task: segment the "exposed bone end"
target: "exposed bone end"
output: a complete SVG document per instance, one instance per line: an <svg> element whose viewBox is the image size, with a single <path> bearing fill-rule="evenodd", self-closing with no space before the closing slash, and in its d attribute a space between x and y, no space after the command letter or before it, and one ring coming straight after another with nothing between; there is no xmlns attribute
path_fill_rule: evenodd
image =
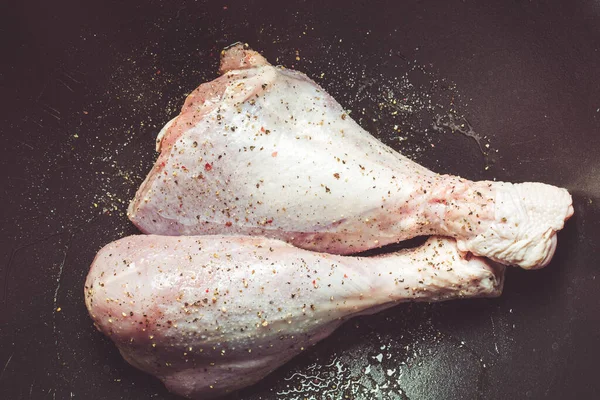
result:
<svg viewBox="0 0 600 400"><path fill-rule="evenodd" d="M220 74L224 74L229 71L236 70L253 68L271 64L259 53L250 49L248 45L240 42L238 42L226 48L221 53L221 58L219 72Z"/></svg>

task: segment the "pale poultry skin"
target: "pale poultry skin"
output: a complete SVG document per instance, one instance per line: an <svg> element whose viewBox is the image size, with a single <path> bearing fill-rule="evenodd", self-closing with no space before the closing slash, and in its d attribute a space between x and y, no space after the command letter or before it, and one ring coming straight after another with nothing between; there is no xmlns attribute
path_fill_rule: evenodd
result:
<svg viewBox="0 0 600 400"><path fill-rule="evenodd" d="M85 302L97 328L113 340L126 360L132 365L161 379L170 391L196 400L219 396L254 383L296 355L330 334L349 317L372 313L406 301L437 301L461 298L498 296L502 291L504 267L477 257L463 258L452 239L433 237L420 247L378 257L357 257L326 254L299 249L279 240L255 237L231 236L188 236L184 237L140 235L123 238L106 246L95 257L85 284Z"/></svg>
<svg viewBox="0 0 600 400"><path fill-rule="evenodd" d="M540 183L474 182L454 176L437 174L419 165L380 142L359 126L335 100L303 73L270 65L260 54L237 44L223 52L220 71L222 76L199 87L187 98L180 114L163 128L157 141L160 156L130 205L127 215L143 232L166 235L204 235L208 234L257 235L280 239L305 249L338 254L351 254L422 235L443 235L455 238L460 249L504 263L529 269L543 267L550 262L556 247L556 234L573 213L572 200L567 190Z"/></svg>

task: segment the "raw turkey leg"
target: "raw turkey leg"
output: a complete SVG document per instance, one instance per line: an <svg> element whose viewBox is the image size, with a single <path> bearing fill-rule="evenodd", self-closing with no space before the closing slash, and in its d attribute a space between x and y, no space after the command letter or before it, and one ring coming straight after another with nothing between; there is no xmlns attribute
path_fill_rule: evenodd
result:
<svg viewBox="0 0 600 400"><path fill-rule="evenodd" d="M455 237L460 249L504 263L529 268L543 267L550 261L556 246L556 233L573 213L571 197L566 190L539 183L474 182L453 176L436 174L413 162L380 142L354 122L334 99L302 73L272 66L258 53L237 45L223 52L220 71L224 74L214 81L203 84L188 96L180 115L163 128L156 143L160 156L130 205L128 216L143 232L168 235L220 234L260 235L284 240L302 248L338 254L349 254L397 242L420 235L441 235Z"/></svg>
<svg viewBox="0 0 600 400"><path fill-rule="evenodd" d="M420 247L382 256L365 258L317 253L299 249L279 240L254 237L232 236L168 236L140 235L123 238L104 247L95 258L85 284L85 299L88 310L98 328L115 342L124 358L132 365L161 379L171 391L194 399L205 399L253 384L309 346L326 337L349 317L375 312L405 301L437 301L461 298L498 296L502 290L504 266L489 264L479 257L463 258L450 238L431 238Z"/></svg>

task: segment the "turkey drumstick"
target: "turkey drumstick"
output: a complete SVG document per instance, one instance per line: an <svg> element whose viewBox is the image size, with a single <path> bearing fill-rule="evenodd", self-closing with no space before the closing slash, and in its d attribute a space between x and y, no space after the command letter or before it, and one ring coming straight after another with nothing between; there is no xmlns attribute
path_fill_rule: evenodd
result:
<svg viewBox="0 0 600 400"><path fill-rule="evenodd" d="M171 391L190 398L205 399L253 384L306 348L329 335L348 317L375 312L404 301L436 301L462 298L499 296L502 289L504 266L488 264L485 259L477 257L464 258L457 250L453 239L431 238L420 247L378 257L352 257L313 252L296 248L280 240L242 236L171 236L139 235L124 238L105 246L95 258L85 284L85 299L88 310L98 328L115 342L124 358L133 365L160 378Z"/></svg>
<svg viewBox="0 0 600 400"><path fill-rule="evenodd" d="M566 190L540 183L474 182L454 176L437 174L415 163L377 140L351 119L337 102L315 83L302 73L270 65L261 55L239 44L223 51L220 71L222 76L197 88L186 100L180 115L168 123L159 134L157 145L161 155L129 206L128 216L143 232L168 235L228 234L259 235L283 240L305 249L338 254L350 254L423 235L454 236L460 249L504 263L539 269L550 261L556 246L556 233L573 213L571 197Z"/></svg>

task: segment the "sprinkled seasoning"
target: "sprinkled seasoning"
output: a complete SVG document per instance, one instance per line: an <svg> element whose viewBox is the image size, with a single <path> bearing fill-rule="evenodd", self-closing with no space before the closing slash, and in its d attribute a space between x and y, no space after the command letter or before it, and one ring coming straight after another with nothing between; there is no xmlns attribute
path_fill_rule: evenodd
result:
<svg viewBox="0 0 600 400"><path fill-rule="evenodd" d="M329 304L334 301L334 296L329 295L335 290L339 290L341 286L338 282L343 281L342 276L347 279L348 277L343 266L339 266L334 269L329 277L325 277L329 271L328 266L325 273L321 273L323 266L314 265L310 265L311 270L303 271L303 275L298 275L295 279L288 277L281 277L284 273L285 269L277 268L277 278L270 278L270 272L274 270L272 264L278 257L278 247L269 246L269 254L265 251L253 255L250 262L246 263L235 253L236 263L229 260L230 257L220 257L219 254L223 254L228 245L224 244L225 247L214 253L210 250L208 250L209 256L200 268L200 262L202 250L199 250L192 254L194 257L185 258L186 264L195 264L199 266L199 275L199 280L213 288L218 287L219 291L215 290L212 299L212 304L219 302L219 307L211 307L208 298L204 298L202 301L194 299L186 298L187 294L178 294L179 297L177 311L179 313L168 318L159 314L150 316L149 319L144 316L147 320L141 322L144 330L147 328L159 331L168 326L176 332L175 334L185 338L185 344L182 348L192 352L192 346L186 346L196 340L201 342L205 340L208 342L213 341L215 344L217 339L224 342L234 330L242 335L246 335L256 341L256 346L252 344L252 348L247 348L247 352L251 353L253 347L255 351L254 356L258 359L268 349L272 347L272 344L265 342L260 342L257 337L253 337L255 318L251 326L234 326L228 319L230 314L237 313L241 313L246 312L253 315L257 308L264 308L264 319L259 320L261 326L271 328L259 330L262 332L279 329L278 323L284 322L282 325L294 327L303 316L297 312L298 308L294 308L293 314L278 315L284 310L292 310L286 306L293 303L298 307L304 303L308 304L303 307L304 311L308 308L313 312L309 312L304 316L311 316L315 314L322 318L329 318L329 314L322 314L324 309L330 310L335 313L345 309L346 303L351 297L345 292L335 296L335 303ZM204 196L209 195L213 197L220 197L223 204L203 211L202 215L195 216L195 213L191 215L192 218L201 222L210 221L216 216L225 221L224 225L228 227L237 226L241 223L255 223L259 225L272 225L267 228L272 228L276 229L278 222L284 219L284 214L291 213L295 211L287 211L283 208L272 214L275 219L270 216L263 218L257 217L257 210L269 205L269 201L260 197L260 190L266 190L265 186L272 184L266 177L262 176L267 183L261 183L253 196L252 203L248 202L241 205L241 200L237 197L231 197L230 201L225 205L226 200L222 200L228 192L228 188L229 182L224 179L218 183L220 185L217 190L205 188L203 192L198 192L198 196ZM222 157L228 161L227 155L222 156L215 151L212 143L204 142L199 146L197 141L193 141L192 146L199 160L205 159L212 162ZM178 166L179 175L173 175L174 170L169 170L169 174L165 175L164 179L170 180L175 183L181 186L183 177L187 175L187 171L190 171L190 176L203 177L197 170L194 170L193 164L185 163L185 167L182 165ZM355 108L359 109L361 103L364 104L365 98L373 93L378 91L377 86L372 84L361 89L358 85L364 85L355 77L350 76L349 85L357 85L353 93L360 92L357 97L358 102ZM341 173L337 172L333 174L333 178L340 181L332 185L319 188L318 196L325 196L325 193L332 196L337 192L337 185L343 183L344 179L348 179L344 169L340 169ZM242 290L240 295L238 291L240 278L237 271L245 271L249 280L252 275L257 274L257 281L252 281L261 283L258 285L254 285L248 290ZM387 101L397 107L393 112L396 112L395 116L399 118L407 118L408 112L403 117L402 113L406 105L410 105L411 98L400 99L397 93L392 93L395 97L393 101ZM268 159L274 161L282 156L277 157L277 151L272 151L269 147L258 144L247 147L249 152L251 151L258 155L263 148L267 151L264 152ZM203 164L195 164L201 170L204 166L204 172L212 171L212 173L207 175L207 182L209 177L213 180L213 175L218 174L222 164L218 168L213 171L213 164L206 162ZM347 155L339 154L339 160L335 161L338 168L345 168L353 163ZM360 287L362 282L361 275L356 269L352 269L353 279L350 285L346 284L344 288L351 287L356 284ZM263 129L258 122L253 132L261 132L266 135L277 135L277 127L268 126L273 130ZM334 393L331 398L341 398L342 389L342 385L339 380L334 380L335 384L338 385L337 390L329 393ZM360 168L360 172L370 179L373 177L368 175L372 173L368 163L364 163ZM225 124L229 121L226 116L226 112L222 110L222 114L217 114L217 120ZM238 136L243 128L241 124L235 127L228 127L229 135L234 131ZM154 301L167 301L168 297L158 300L161 295L163 289L157 289L157 292L153 294ZM300 116L296 114L290 116L286 123L289 124L297 123ZM364 117L359 110L353 114L363 123L368 120L365 113ZM301 264L303 266L310 264L303 261L296 260L293 270L297 270ZM147 198L150 202L153 197L163 196L166 194L157 192L149 194ZM236 303L236 296L252 296L243 298L252 300L250 301L246 300L240 304ZM187 204L183 201L177 205L183 209L176 211L182 215L188 211L181 206ZM258 108L261 104L260 98L256 97L251 105ZM284 337L284 340L296 340L293 335L281 335L276 338ZM177 279L184 279L188 282L193 281L185 275L176 274ZM375 218L366 218L364 222L369 222L375 224L381 223ZM196 289L199 295L204 290L207 295L211 290L198 287ZM225 355L225 350L212 347L217 354ZM294 349L304 350L307 343L298 342L301 343ZM348 123L350 120L346 113L342 113L341 119ZM411 296L419 296L421 292L421 288L416 288L420 290L412 289L416 292L409 295ZM242 284L244 289L248 289L248 281L243 277ZM390 277L390 285L397 286L397 282L404 282L404 278L392 282ZM111 306L115 306L124 299L115 299L111 302ZM235 285L235 290L228 291L223 288L229 285ZM398 131L403 132L404 127L402 122L398 122L399 127ZM327 121L317 121L318 126L326 126ZM269 275L269 279L274 279L270 282L262 281L265 275ZM421 283L426 286L430 278L425 279L421 279ZM219 319L212 319L208 316L217 314L219 315ZM263 90L272 90L265 84L261 85ZM132 292L136 294L136 302L140 301L139 292ZM314 140L309 136L300 139L308 141ZM379 273L379 277L388 275L388 269L386 269L385 274ZM330 170L325 173L331 179L332 170ZM166 267L161 270L162 274L168 273ZM366 303L370 296L365 296L363 302ZM314 293L319 293L317 300L309 296L318 296ZM356 397L356 394L352 391L346 392ZM179 184L173 181L174 177L178 178ZM207 353L212 352L211 347L207 347ZM388 111L384 105L382 109L384 113ZM310 211L318 214L321 210L314 210ZM306 272L312 276L306 280ZM340 364L342 368L347 368L347 364ZM388 386L385 390L392 390L393 386ZM232 350L227 349L227 354L230 355ZM127 319L127 324L132 323L131 319ZM190 150L178 148L176 151ZM318 188L319 182L315 182L315 187ZM120 317L118 323L121 324L123 320ZM306 195L306 193L299 193L298 196ZM407 139L407 145L409 145L411 139ZM156 348L156 343L152 343L152 347ZM386 381L380 381L382 387ZM336 218L343 219L343 216L336 216ZM325 307L320 307L324 302L326 302ZM400 141L400 139L392 138L391 141L396 140ZM194 287L192 283L189 283L191 289ZM312 76L318 76L318 73L313 73ZM402 347L397 345L396 351ZM166 164L161 167L168 169ZM202 349L199 349L198 354L202 353ZM325 83L329 85L336 85L333 83ZM300 177L297 179L306 179L306 177ZM126 312L122 312L123 317L125 317ZM215 365L212 361L209 365L213 366ZM357 298L364 298L359 294ZM137 319L142 317L136 317L135 323L137 323ZM402 288L394 289L392 290L402 290ZM222 315L219 313L227 313L227 315ZM238 351L246 352L240 348ZM244 111L242 108L241 112L242 116ZM248 162L248 166L254 161ZM237 192L234 196L240 196ZM195 244L194 249L199 248ZM260 284L261 290L257 290ZM209 388L214 389L213 384ZM228 153L233 150L227 149ZM282 186L281 190L287 189ZM319 278L315 279L318 273ZM114 322L109 318L110 323ZM320 77L324 77L323 72ZM380 126L385 126L382 122ZM294 187L291 183L289 187ZM312 268L316 268L313 273ZM222 304L227 304L227 306L222 306ZM401 180L402 176L397 179ZM207 249L211 249L208 245ZM213 257L209 257L212 253ZM251 271L249 275L247 271ZM189 352L186 356L190 356ZM394 393L402 393L398 391ZM341 131L340 134L345 134ZM379 184L378 182L373 184ZM267 315L269 319L266 319ZM104 287L104 285L99 286Z"/></svg>

